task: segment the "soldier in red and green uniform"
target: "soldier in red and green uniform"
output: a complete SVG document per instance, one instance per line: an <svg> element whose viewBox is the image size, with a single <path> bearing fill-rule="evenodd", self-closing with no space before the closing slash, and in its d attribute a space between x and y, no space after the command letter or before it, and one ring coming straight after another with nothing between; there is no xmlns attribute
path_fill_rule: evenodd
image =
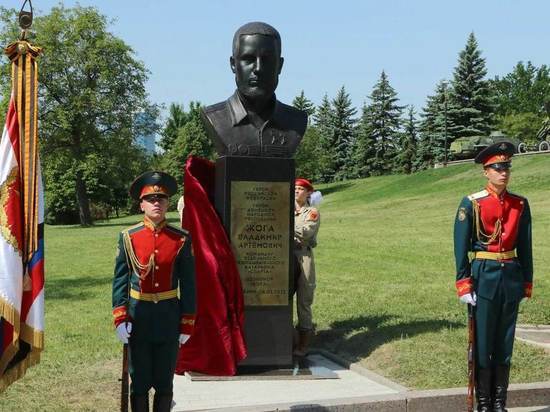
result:
<svg viewBox="0 0 550 412"><path fill-rule="evenodd" d="M190 237L186 231L167 224L165 217L170 196L176 193L177 187L175 179L166 173L154 171L142 174L131 184L130 195L140 201L140 206L144 214L143 222L124 230L120 235L114 273L112 300L114 321L118 338L129 345L129 372L131 377L130 396L132 412L149 411L148 393L151 388L155 389L153 408L155 412L167 412L171 409L174 371L179 346L185 343L193 332L195 316L195 282L194 261Z"/></svg>
<svg viewBox="0 0 550 412"><path fill-rule="evenodd" d="M476 323L476 394L479 411L505 411L510 368L519 302L531 298L533 273L531 231L531 216L527 198L508 192L507 188L511 171L511 160L516 148L511 142L500 142L485 148L474 161L483 165L487 185L485 189L463 198L458 209L454 226L454 246L456 262L456 287L461 301L474 306ZM469 260L469 252L474 259Z"/></svg>

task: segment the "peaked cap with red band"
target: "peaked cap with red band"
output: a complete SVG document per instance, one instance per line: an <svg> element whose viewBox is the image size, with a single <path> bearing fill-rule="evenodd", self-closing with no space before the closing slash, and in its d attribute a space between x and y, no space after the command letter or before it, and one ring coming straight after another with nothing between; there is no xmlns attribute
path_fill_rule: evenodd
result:
<svg viewBox="0 0 550 412"><path fill-rule="evenodd" d="M173 195L177 192L177 184L175 178L165 172L157 171L148 171L137 177L131 185L129 191L130 195L133 199L140 200L145 196L154 194L161 195L165 195L169 197Z"/></svg>
<svg viewBox="0 0 550 412"><path fill-rule="evenodd" d="M313 191L314 189L312 184L307 179L301 178L297 178L295 181L295 186L300 186L305 188L309 191Z"/></svg>
<svg viewBox="0 0 550 412"><path fill-rule="evenodd" d="M487 147L478 154L475 159L475 163L482 164L484 167L498 163L510 163L512 157L516 151L516 148L514 144L508 141L501 141L491 145Z"/></svg>

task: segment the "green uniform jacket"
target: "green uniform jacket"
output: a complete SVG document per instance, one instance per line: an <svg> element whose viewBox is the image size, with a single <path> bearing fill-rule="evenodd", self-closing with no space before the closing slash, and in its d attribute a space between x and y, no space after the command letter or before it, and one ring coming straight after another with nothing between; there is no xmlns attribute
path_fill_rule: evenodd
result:
<svg viewBox="0 0 550 412"><path fill-rule="evenodd" d="M195 316L195 281L194 260L191 242L188 232L171 226L164 223L156 227L146 220L141 223L127 229L120 234L118 250L115 265L112 294L113 311L115 326L126 320L133 323L132 338L156 341L176 338L179 333L192 334ZM130 289L152 300L129 297ZM178 296L166 299L166 295L177 291Z"/></svg>

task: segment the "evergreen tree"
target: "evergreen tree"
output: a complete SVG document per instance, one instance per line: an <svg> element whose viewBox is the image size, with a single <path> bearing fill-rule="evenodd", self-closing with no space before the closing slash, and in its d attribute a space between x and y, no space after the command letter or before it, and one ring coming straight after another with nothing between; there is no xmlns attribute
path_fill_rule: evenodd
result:
<svg viewBox="0 0 550 412"><path fill-rule="evenodd" d="M312 101L311 101L305 96L304 91L303 89L300 94L293 99L292 105L298 109L299 109L307 113L308 117L308 123L310 122L311 118L311 117L315 112L315 106Z"/></svg>
<svg viewBox="0 0 550 412"><path fill-rule="evenodd" d="M323 156L322 149L319 144L320 138L319 132L316 126L309 126L305 133L299 146L295 156L296 170L296 177L303 177L315 182L322 180L322 171L323 163L319 161Z"/></svg>
<svg viewBox="0 0 550 412"><path fill-rule="evenodd" d="M422 119L419 126L420 136L418 141L417 158L415 162L415 170L423 169L432 167L436 162L444 162L446 154L445 150L447 149L447 158L449 158L449 149L452 138L451 131L454 126L453 119L449 114L455 107L450 95L446 81L442 80L436 86L434 95L428 95L426 104L421 115Z"/></svg>
<svg viewBox="0 0 550 412"><path fill-rule="evenodd" d="M452 83L453 87L451 98L453 102L452 107L448 113L453 122L453 127L448 131L453 138L481 135L489 135L493 122L494 106L492 92L489 82L483 79L486 75L485 59L481 57L481 53L473 32L469 36L464 50L459 53L458 65L455 69Z"/></svg>
<svg viewBox="0 0 550 412"><path fill-rule="evenodd" d="M315 122L314 125L318 133L320 152L319 151L320 175L319 177L322 182L329 182L333 180L335 175L334 154L334 148L332 144L333 130L333 126L332 122L333 116L333 109L327 94L325 94L313 117Z"/></svg>
<svg viewBox="0 0 550 412"><path fill-rule="evenodd" d="M332 102L332 137L331 144L333 148L333 158L335 174L334 177L335 180L343 180L349 178L352 166L352 147L354 143L354 128L356 121L354 117L357 111L352 105L351 99L346 91L343 85Z"/></svg>
<svg viewBox="0 0 550 412"><path fill-rule="evenodd" d="M414 107L411 105L409 108L407 117L404 124L404 130L401 141L401 150L399 156L399 171L408 174L413 173L416 159L417 143L417 130Z"/></svg>
<svg viewBox="0 0 550 412"><path fill-rule="evenodd" d="M356 129L356 137L353 149L353 161L352 178L362 178L367 177L373 174L375 161L376 147L376 140L371 128L371 118L368 105L364 104L362 108L362 114Z"/></svg>
<svg viewBox="0 0 550 412"><path fill-rule="evenodd" d="M386 74L382 71L379 81L376 83L370 96L371 102L367 111L371 137L375 142L375 152L374 157L371 161L371 174L377 175L390 173L393 170L398 147L402 111L403 107L398 105L398 99L397 94L390 84Z"/></svg>

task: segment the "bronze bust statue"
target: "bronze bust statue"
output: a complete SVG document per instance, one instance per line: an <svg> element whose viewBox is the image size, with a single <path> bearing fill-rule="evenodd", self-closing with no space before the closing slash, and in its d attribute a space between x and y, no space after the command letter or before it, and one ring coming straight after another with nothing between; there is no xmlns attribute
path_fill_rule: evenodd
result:
<svg viewBox="0 0 550 412"><path fill-rule="evenodd" d="M266 23L252 22L240 27L234 35L232 55L230 59L230 66L235 76L237 88L234 94L225 101L203 108L202 117L210 138L214 144L218 155L273 157L291 158L295 153L307 126L307 113L282 103L276 99L275 92L284 61L281 55L281 39L277 30Z"/></svg>

